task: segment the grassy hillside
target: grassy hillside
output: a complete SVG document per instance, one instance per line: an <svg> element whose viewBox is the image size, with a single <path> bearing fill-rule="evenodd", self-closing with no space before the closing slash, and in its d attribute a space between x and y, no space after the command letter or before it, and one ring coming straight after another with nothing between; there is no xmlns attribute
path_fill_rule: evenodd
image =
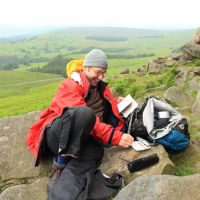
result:
<svg viewBox="0 0 200 200"><path fill-rule="evenodd" d="M50 100L54 94L58 86L62 80L61 76L52 74L39 73L27 72L20 72L6 71L2 70L4 71L0 71L0 117L7 116L23 114L35 110L41 110L49 105Z"/></svg>
<svg viewBox="0 0 200 200"><path fill-rule="evenodd" d="M56 78L60 78L61 76L53 74L39 73L35 72L35 73L25 71L19 72L16 71L0 70L0 87L4 87L5 85L12 84L23 83L23 82L44 80Z"/></svg>
<svg viewBox="0 0 200 200"><path fill-rule="evenodd" d="M133 59L112 59L108 60L109 68L108 73L106 74L111 75L116 74L116 75L120 73L121 71L125 69L129 69L130 71L134 71L143 65L148 63L151 60L155 58L155 56L153 57L148 57Z"/></svg>
<svg viewBox="0 0 200 200"><path fill-rule="evenodd" d="M18 115L33 111L38 111L42 110L48 106L56 90L56 89L60 83L60 81L55 81L57 82L51 82L47 84L37 84L37 86L28 88L26 92L24 92L10 96L2 98L0 98L0 117L16 115ZM18 91L22 90L22 88L16 87L14 88L18 90Z"/></svg>
<svg viewBox="0 0 200 200"><path fill-rule="evenodd" d="M28 112L37 110L41 110L48 106L52 97L57 89L58 85L59 85L63 78L59 75L43 73L33 72L23 71L25 70L17 71L12 71L0 70L0 117L16 115L23 114ZM113 59L109 60L109 68L107 76L108 80L111 75L116 74L116 75L125 68L129 68L132 71L136 69L140 66L148 62L150 58L132 59Z"/></svg>

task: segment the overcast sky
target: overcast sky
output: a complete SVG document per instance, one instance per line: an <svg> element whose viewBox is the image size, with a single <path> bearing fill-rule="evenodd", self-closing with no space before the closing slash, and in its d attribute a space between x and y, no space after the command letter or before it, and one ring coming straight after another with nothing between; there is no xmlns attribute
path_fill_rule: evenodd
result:
<svg viewBox="0 0 200 200"><path fill-rule="evenodd" d="M112 26L125 27L148 28L167 28L196 28L200 26L200 0L0 0L0 26L39 26L37 27L46 26Z"/></svg>

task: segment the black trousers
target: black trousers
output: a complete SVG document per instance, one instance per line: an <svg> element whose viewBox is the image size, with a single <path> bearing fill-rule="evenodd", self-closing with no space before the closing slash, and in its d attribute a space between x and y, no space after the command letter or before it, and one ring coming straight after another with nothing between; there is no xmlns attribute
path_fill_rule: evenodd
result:
<svg viewBox="0 0 200 200"><path fill-rule="evenodd" d="M86 142L90 136L91 131L94 126L96 118L94 113L92 109L88 107L84 106L82 107L70 107L65 109L61 117L55 119L51 124L46 127L45 133L45 137L46 143L50 151L55 155L61 154L62 153L69 154L75 157L79 157L81 152L81 150Z"/></svg>
<svg viewBox="0 0 200 200"><path fill-rule="evenodd" d="M104 177L99 170L97 170L100 164L104 153L104 149L102 144L94 140L90 135L91 130L94 126L96 117L95 116L93 110L87 107L72 107L65 110L62 116L54 120L46 129L45 139L47 145L50 150L54 155L58 155L58 153L68 153L78 157L78 158L70 160L63 170L56 183L53 187L52 184L48 184L48 200L74 200L105 199L117 193L120 188L122 184L122 180L117 178L113 179L109 179Z"/></svg>
<svg viewBox="0 0 200 200"><path fill-rule="evenodd" d="M101 171L97 169L100 163L94 159L91 160L87 159L78 158L76 159L71 159L62 172L56 184L53 187L52 184L48 184L48 200L105 200L109 199L118 192L122 185L122 180L121 176L116 176L114 175L110 178L106 178L102 175Z"/></svg>

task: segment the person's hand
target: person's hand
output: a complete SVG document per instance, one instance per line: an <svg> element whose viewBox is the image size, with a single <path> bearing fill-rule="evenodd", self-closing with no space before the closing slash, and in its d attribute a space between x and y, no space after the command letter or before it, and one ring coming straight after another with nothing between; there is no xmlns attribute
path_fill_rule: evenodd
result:
<svg viewBox="0 0 200 200"><path fill-rule="evenodd" d="M131 135L127 134L123 134L120 141L118 145L119 146L127 148L128 147L133 143L134 139Z"/></svg>
<svg viewBox="0 0 200 200"><path fill-rule="evenodd" d="M124 97L118 97L117 99L117 103L119 103L124 100Z"/></svg>

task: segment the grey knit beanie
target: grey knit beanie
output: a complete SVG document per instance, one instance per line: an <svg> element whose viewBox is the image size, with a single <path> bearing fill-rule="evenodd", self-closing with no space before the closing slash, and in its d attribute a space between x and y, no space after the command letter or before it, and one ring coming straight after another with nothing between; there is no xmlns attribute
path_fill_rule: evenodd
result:
<svg viewBox="0 0 200 200"><path fill-rule="evenodd" d="M85 57L83 62L83 66L88 67L93 67L108 68L108 66L107 59L105 54L102 50L98 49L94 49L90 51Z"/></svg>

